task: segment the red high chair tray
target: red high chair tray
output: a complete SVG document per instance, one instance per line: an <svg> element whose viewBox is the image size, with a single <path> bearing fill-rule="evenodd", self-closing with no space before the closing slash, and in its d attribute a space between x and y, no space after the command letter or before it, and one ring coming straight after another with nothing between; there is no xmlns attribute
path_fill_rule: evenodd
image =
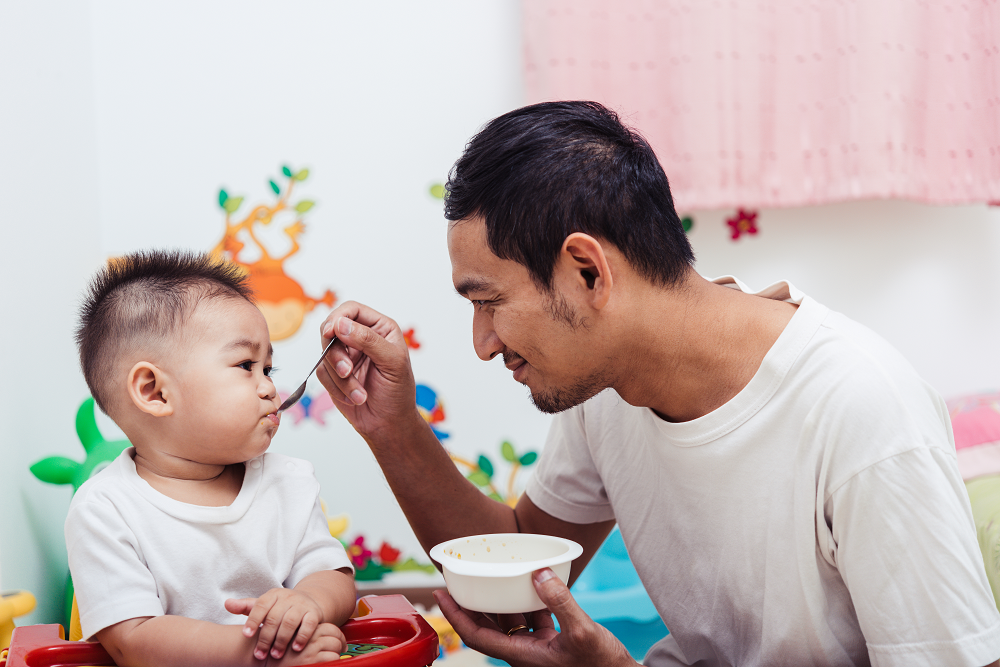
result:
<svg viewBox="0 0 1000 667"><path fill-rule="evenodd" d="M438 656L438 637L433 629L402 595L371 596L360 598L354 616L342 628L348 644L364 645L361 650L377 645L386 647L371 652L352 656L348 664L338 660L315 664L324 667L352 665L363 667L425 667L432 664ZM62 640L63 628L57 624L15 627L5 667L60 667L116 665L107 652L98 642L73 642Z"/></svg>

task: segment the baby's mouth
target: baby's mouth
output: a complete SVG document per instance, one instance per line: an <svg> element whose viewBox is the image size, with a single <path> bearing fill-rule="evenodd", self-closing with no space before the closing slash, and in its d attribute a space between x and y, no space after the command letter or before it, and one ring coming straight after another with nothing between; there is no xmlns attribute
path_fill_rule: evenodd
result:
<svg viewBox="0 0 1000 667"><path fill-rule="evenodd" d="M263 424L269 421L276 426L280 424L281 416L279 412L275 411L266 415L264 419L261 423Z"/></svg>

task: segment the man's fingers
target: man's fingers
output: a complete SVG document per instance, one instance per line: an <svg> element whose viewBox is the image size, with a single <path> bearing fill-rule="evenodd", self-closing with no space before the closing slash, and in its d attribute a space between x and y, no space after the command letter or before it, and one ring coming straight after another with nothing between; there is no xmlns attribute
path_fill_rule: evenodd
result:
<svg viewBox="0 0 1000 667"><path fill-rule="evenodd" d="M333 321L333 331L347 347L360 351L370 358L378 367L398 361L399 353L399 348L387 339L388 334L398 332L398 327L393 322L391 327L382 327L383 331L378 332L362 323L353 321L347 317L341 317Z"/></svg>
<svg viewBox="0 0 1000 667"><path fill-rule="evenodd" d="M566 632L570 628L583 624L589 624L593 623L592 619L580 608L567 587L555 574L550 568L544 568L534 572L531 577L538 595L549 611L558 619L562 631Z"/></svg>

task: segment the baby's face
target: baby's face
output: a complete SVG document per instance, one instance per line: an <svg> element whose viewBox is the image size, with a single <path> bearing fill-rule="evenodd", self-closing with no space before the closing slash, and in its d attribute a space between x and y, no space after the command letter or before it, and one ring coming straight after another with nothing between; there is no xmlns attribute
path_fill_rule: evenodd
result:
<svg viewBox="0 0 1000 667"><path fill-rule="evenodd" d="M279 416L276 412L280 404L275 387L270 377L272 353L267 325L261 312L252 304L241 298L216 298L203 300L183 325L175 345L176 355L168 367L177 392L174 398L174 435L177 441L171 446L183 449L175 454L200 463L213 464L231 464L245 461L265 453L278 428Z"/></svg>

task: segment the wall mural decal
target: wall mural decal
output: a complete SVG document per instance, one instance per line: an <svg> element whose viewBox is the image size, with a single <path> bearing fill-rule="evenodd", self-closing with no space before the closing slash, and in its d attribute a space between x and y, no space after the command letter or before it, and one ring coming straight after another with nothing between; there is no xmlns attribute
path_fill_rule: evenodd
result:
<svg viewBox="0 0 1000 667"><path fill-rule="evenodd" d="M294 171L289 166L283 166L281 180L286 181L282 187L274 179L267 181L277 201L270 204L264 203L256 205L242 219L234 217L242 206L245 197L231 195L224 189L219 190L218 202L225 214L225 228L222 238L211 251L212 256L225 258L241 266L248 272L259 306L268 324L272 341L287 339L299 330L307 313L321 303L331 308L336 302L336 294L328 288L320 298L308 296L300 284L285 273L283 262L300 251L299 237L305 230L303 216L315 206L314 201L305 198L292 203L291 198L294 187L308 178L309 169ZM257 228L270 225L276 217L291 218L291 222L282 229L291 241L291 248L281 256L273 256L258 235ZM260 255L255 259L245 260L242 255L249 242Z"/></svg>
<svg viewBox="0 0 1000 667"><path fill-rule="evenodd" d="M758 231L756 220L758 216L758 212L754 210L747 210L740 207L735 214L726 220L727 225L731 227L731 239L735 241L739 239L742 234L756 235Z"/></svg>
<svg viewBox="0 0 1000 667"><path fill-rule="evenodd" d="M326 425L326 414L335 408L333 400L326 391L322 389L312 395L303 395L297 403L285 410L284 417L291 418L295 426L307 419L311 420L322 427ZM279 391L279 396L282 402L288 398L291 392Z"/></svg>

